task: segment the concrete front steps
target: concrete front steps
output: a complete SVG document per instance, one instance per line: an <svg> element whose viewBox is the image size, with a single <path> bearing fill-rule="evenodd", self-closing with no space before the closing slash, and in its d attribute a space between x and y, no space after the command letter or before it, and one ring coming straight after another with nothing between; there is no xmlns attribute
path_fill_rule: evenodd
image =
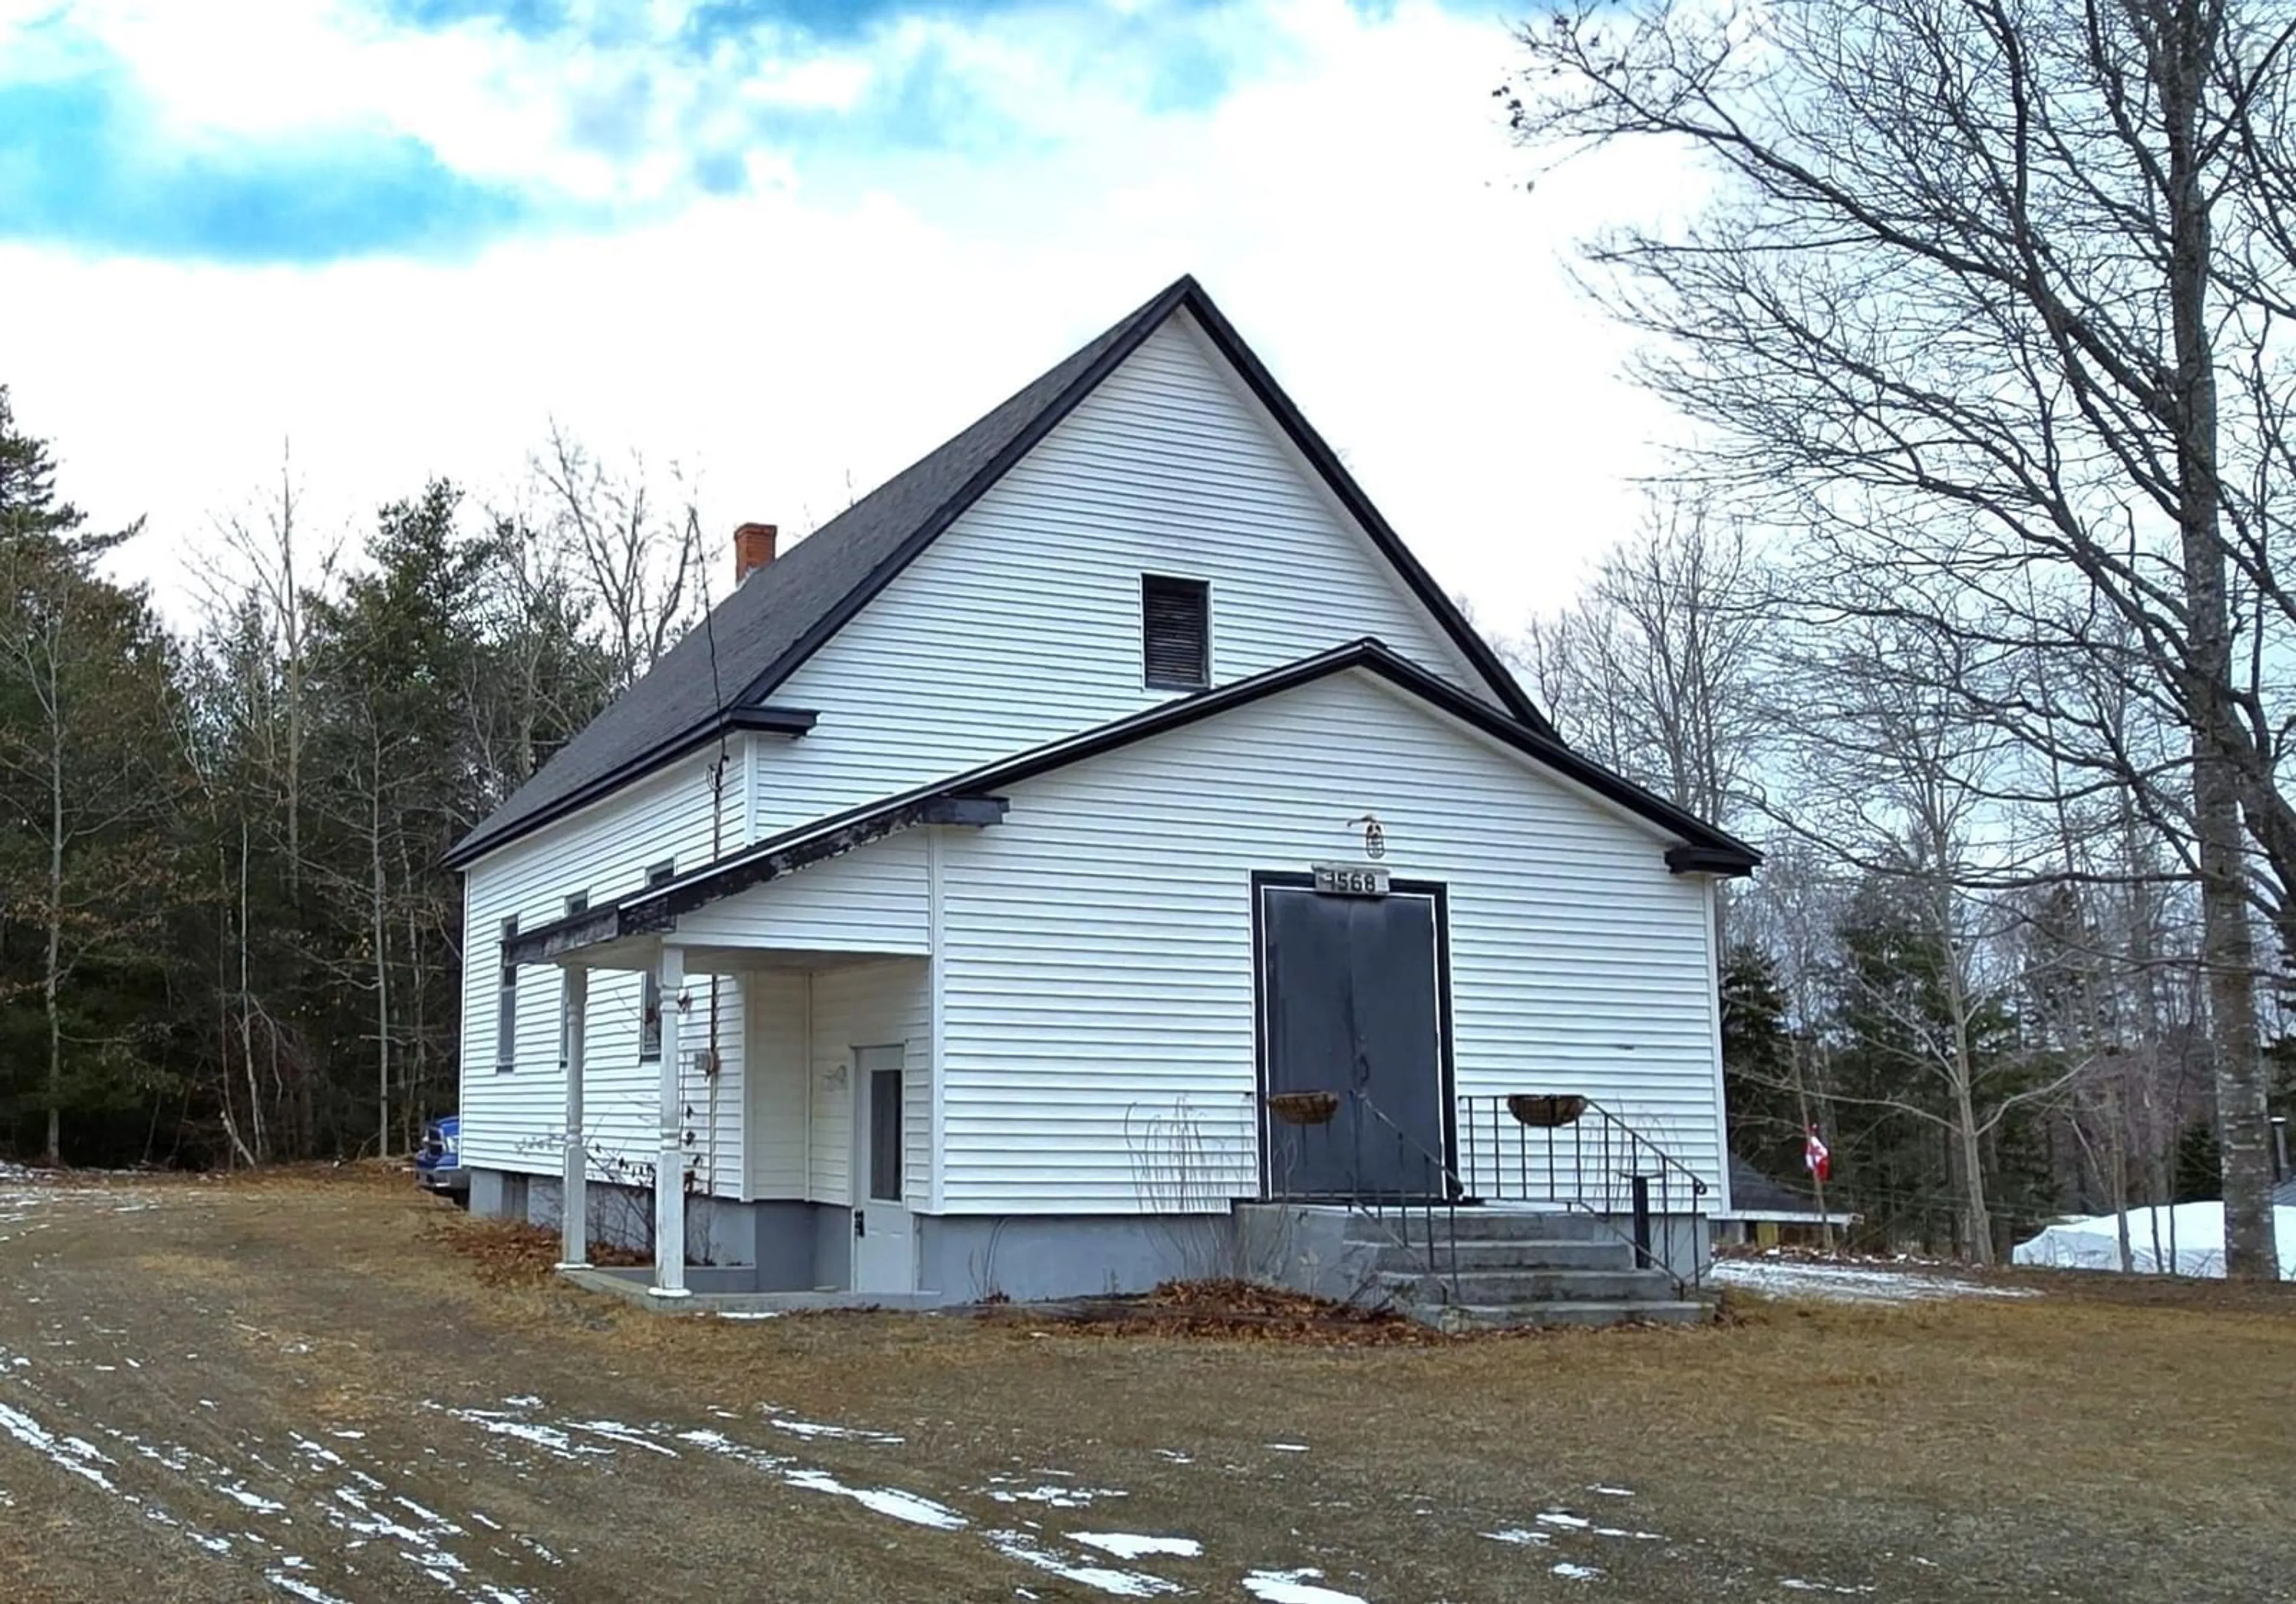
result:
<svg viewBox="0 0 2296 1604"><path fill-rule="evenodd" d="M1350 1217L1347 1238L1373 1252L1371 1292L1399 1309L1442 1326L1603 1326L1625 1323L1692 1325L1710 1316L1709 1305L1681 1297L1664 1269L1636 1267L1634 1248L1596 1220L1573 1214L1463 1207L1451 1215L1434 1211L1431 1274L1427 1215Z"/></svg>

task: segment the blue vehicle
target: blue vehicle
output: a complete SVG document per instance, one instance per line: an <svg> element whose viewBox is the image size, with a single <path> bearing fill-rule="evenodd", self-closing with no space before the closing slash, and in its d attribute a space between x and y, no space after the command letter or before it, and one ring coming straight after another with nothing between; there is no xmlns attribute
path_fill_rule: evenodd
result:
<svg viewBox="0 0 2296 1604"><path fill-rule="evenodd" d="M426 1122L422 1139L414 1158L417 1183L430 1191L460 1199L467 1198L469 1180L459 1161L460 1115L453 1113Z"/></svg>

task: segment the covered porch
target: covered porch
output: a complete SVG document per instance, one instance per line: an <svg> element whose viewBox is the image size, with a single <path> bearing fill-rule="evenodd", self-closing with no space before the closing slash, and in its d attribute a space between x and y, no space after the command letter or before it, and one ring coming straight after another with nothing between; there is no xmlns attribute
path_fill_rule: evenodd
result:
<svg viewBox="0 0 2296 1604"><path fill-rule="evenodd" d="M917 1290L917 1215L934 1206L933 1154L938 835L946 826L994 822L1002 805L932 810L858 840L848 833L816 853L776 841L505 941L507 962L548 964L562 974L562 1143L555 1187L562 1271L586 1280L641 1281L646 1299L669 1304L703 1294L900 1300ZM642 1278L591 1266L593 1244L640 1245L652 1260ZM613 1063L593 1057L594 1016L603 994L623 1016ZM631 1009L637 1012L636 1065L627 1045Z"/></svg>

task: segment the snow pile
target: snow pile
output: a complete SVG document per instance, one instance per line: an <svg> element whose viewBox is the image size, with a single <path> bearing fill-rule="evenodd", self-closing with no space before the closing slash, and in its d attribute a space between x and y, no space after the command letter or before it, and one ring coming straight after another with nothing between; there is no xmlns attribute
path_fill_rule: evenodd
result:
<svg viewBox="0 0 2296 1604"><path fill-rule="evenodd" d="M2130 1209L2128 1218L2133 1270L2142 1273L2161 1273L2165 1265L2185 1276L2220 1278L2225 1275L2223 1208L2218 1201ZM2016 1264L2065 1268L2120 1270L2119 1215L2108 1215L2069 1220L2051 1225L2013 1249ZM2280 1207L2274 1211L2282 1278L2296 1280L2296 1207Z"/></svg>
<svg viewBox="0 0 2296 1604"><path fill-rule="evenodd" d="M1964 1297L2018 1297L2035 1296L2033 1289L1989 1284L1958 1278L1899 1270L1812 1261L1726 1258L1715 1261L1711 1277L1720 1284L1771 1297L1871 1303L1900 1303Z"/></svg>

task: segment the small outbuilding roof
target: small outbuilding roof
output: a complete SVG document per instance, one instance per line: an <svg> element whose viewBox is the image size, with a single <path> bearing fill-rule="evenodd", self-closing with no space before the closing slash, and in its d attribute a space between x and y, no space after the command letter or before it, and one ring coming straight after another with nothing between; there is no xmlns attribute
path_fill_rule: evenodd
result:
<svg viewBox="0 0 2296 1604"><path fill-rule="evenodd" d="M1734 1153L1729 1157L1731 1207L1723 1217L1767 1220L1847 1223L1857 1217L1841 1209L1820 1210L1814 1195L1799 1191L1767 1175Z"/></svg>

